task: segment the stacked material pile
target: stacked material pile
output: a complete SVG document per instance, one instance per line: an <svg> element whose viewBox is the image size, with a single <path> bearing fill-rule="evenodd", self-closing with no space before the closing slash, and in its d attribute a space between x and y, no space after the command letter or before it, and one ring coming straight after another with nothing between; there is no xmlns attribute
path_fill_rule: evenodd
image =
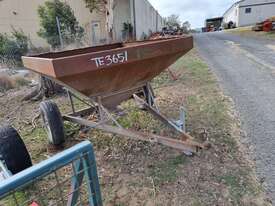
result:
<svg viewBox="0 0 275 206"><path fill-rule="evenodd" d="M275 16L271 17L262 22L256 23L257 24L253 27L252 28L253 31L264 31L266 32L275 31Z"/></svg>
<svg viewBox="0 0 275 206"><path fill-rule="evenodd" d="M172 34L161 32L155 32L157 33L152 33L150 37L149 36L149 40L153 40L164 39L174 37L179 37L185 34L181 33L183 32L179 32Z"/></svg>

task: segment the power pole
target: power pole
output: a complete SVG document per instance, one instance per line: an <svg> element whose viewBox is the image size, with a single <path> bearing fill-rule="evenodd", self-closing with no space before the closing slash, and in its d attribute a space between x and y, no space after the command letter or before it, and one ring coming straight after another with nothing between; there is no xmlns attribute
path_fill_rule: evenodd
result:
<svg viewBox="0 0 275 206"><path fill-rule="evenodd" d="M64 47L64 45L61 33L60 24L59 18L56 16L56 21L59 35L60 43L62 50Z"/></svg>

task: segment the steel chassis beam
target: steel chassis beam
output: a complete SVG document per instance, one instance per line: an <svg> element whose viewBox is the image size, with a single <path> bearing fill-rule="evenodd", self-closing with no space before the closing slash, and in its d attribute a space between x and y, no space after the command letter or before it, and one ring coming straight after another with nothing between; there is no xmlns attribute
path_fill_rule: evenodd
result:
<svg viewBox="0 0 275 206"><path fill-rule="evenodd" d="M194 138L185 132L185 114L182 110L180 120L176 121L169 120L163 115L159 111L155 103L155 100L153 90L149 83L148 83L142 87L145 101L137 95L133 94L134 100L135 98L137 104L150 113L166 125L173 129L179 133L180 140L170 138L157 135L151 134L135 131L128 129L124 129L116 120L112 113L107 110L101 103L101 97L91 98L89 103L73 94L68 91L68 96L72 106L72 114L64 115L63 118L65 121L69 121L81 125L86 126L90 129L95 128L106 132L115 134L138 140L146 141L154 143L159 143L166 146L179 150L183 151L188 154L196 153L200 149L204 149L208 147L204 144L194 141ZM90 107L80 111L76 111L73 102L73 97L74 97L83 102ZM99 117L99 121L97 122L92 121L81 118L90 112L97 112ZM107 122L115 124L117 126L113 126ZM96 101L92 100L96 98Z"/></svg>

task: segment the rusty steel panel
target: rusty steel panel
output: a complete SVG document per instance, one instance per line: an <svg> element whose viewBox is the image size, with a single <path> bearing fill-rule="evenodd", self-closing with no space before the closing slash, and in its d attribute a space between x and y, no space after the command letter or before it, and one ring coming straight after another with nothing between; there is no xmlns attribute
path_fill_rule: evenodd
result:
<svg viewBox="0 0 275 206"><path fill-rule="evenodd" d="M193 38L190 36L181 36L183 37L129 43L120 43L95 47L86 48L54 53L48 53L35 56L26 57L22 57L23 63L25 67L31 70L54 79L61 83L73 91L77 91L88 97L99 96L111 96L112 93L133 88L142 85L151 80L172 64L179 58L193 48Z"/></svg>

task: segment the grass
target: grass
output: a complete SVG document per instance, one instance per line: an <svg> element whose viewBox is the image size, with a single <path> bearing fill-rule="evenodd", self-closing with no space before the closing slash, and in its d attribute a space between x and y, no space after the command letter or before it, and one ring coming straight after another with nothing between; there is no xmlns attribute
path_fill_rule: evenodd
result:
<svg viewBox="0 0 275 206"><path fill-rule="evenodd" d="M79 130L80 130L80 126L76 124L74 124L70 122L66 122L68 121L64 122L64 126L65 134L66 137L71 137L77 134L78 134Z"/></svg>
<svg viewBox="0 0 275 206"><path fill-rule="evenodd" d="M186 157L181 155L173 158L171 158L169 159L164 162L160 162L153 166L152 167L149 171L149 176L152 177L153 180L155 185L158 186L169 183L174 182L178 177L181 173L180 174L179 169L180 165L183 165L186 161Z"/></svg>
<svg viewBox="0 0 275 206"><path fill-rule="evenodd" d="M223 31L230 32L245 32L252 31L252 26L247 26L245 27L240 27L232 29L225 30Z"/></svg>
<svg viewBox="0 0 275 206"><path fill-rule="evenodd" d="M226 171L215 170L215 174L217 178L215 181L228 189L229 193L229 199L224 198L225 202L230 201L235 205L250 205L248 204L243 204L243 199L248 196L252 198L257 197L261 198L262 190L258 183L254 181L251 175L253 172L248 166L240 165L242 161L239 152L238 144L232 133L232 127L236 127L236 121L231 114L231 102L227 97L223 96L215 77L204 62L197 55L196 51L194 50L176 62L171 68L175 73L179 75L179 79L175 82L171 78L166 72L154 79L152 85L156 90L157 95L161 95L162 87L171 87L179 85L186 87L189 94L183 95L184 102L171 97L171 103L160 105L166 114L172 113L176 108L171 108L173 103L182 104L183 102L187 112L187 127L192 136L199 138L200 134L199 129L205 129L208 135L215 148L219 148L225 153L226 157L224 157L228 163L220 165L216 162L214 167L225 167ZM174 185L193 161L187 162L186 157L179 155L175 157L165 157L164 159L153 160L146 169L148 176L152 178L155 186L159 192L169 185ZM149 115L137 109L133 106L133 102L128 102L122 106L128 111L126 116L118 121L125 127L154 133L158 133L166 129L160 123L156 121ZM96 140L96 145L103 145L107 143L108 147L117 148L124 153L129 153L129 144L128 140L118 139L114 142L112 138L104 138L101 137ZM192 199L193 205L205 205L205 199L201 198L201 191L194 194L194 198ZM205 188L208 195L208 199L214 198L216 194ZM140 181L141 188L148 183ZM146 143L142 143L140 147L145 147ZM173 91L170 91L169 96L173 96ZM120 167L116 161L116 167ZM199 162L204 160L200 157Z"/></svg>
<svg viewBox="0 0 275 206"><path fill-rule="evenodd" d="M229 189L230 198L231 198L235 205L241 205L242 203L242 199L244 196L249 194L251 198L252 197L257 196L257 195L261 189L261 188L254 185L255 186L252 186L249 184L246 183L249 182L248 176L249 177L249 171L239 170L238 171L234 171L225 175L218 177L218 181L219 181L227 186Z"/></svg>
<svg viewBox="0 0 275 206"><path fill-rule="evenodd" d="M197 56L195 50L192 53L183 57L173 66L173 70L179 71L184 68L184 73L180 79L184 82L192 82L192 89L196 90L195 95L189 95L186 99L186 107L188 112L187 121L187 128L189 128L191 133L195 136L197 135L195 131L199 128L204 128L210 136L210 141L215 145L219 147L222 145L226 147L226 151L231 159L240 159L237 141L233 136L232 131L232 125L236 125L235 119L230 115L231 111L231 103L229 99L223 96L215 78L205 63ZM236 205L240 205L242 198L248 195L255 197L261 193L261 187L251 179L252 170L247 166L230 168L228 164L228 168L225 174L219 177L222 183L229 187L230 194L231 198Z"/></svg>
<svg viewBox="0 0 275 206"><path fill-rule="evenodd" d="M229 192L229 198L233 205L248 205L251 203L243 204L243 199L248 196L252 198L257 197L261 197L262 191L261 187L254 180L251 175L254 172L247 166L243 166L246 164L239 165L242 161L239 152L238 144L232 133L232 128L236 121L231 114L231 103L229 99L223 96L215 78L205 63L197 56L196 51L193 51L176 62L171 68L176 73L179 75L179 79L175 83L166 72L154 79L152 86L157 90L157 95L161 93L162 88L182 84L186 86L191 93L185 96L184 104L187 110L187 128L194 137L201 135L197 131L202 128L206 130L210 139L214 146L223 149L229 162L227 165L214 166L217 167L225 167L227 171L216 171L216 182L226 187ZM152 178L154 184L158 191L162 191L166 186L175 184L182 175L189 164L192 164L192 160L187 162L186 157L179 155L175 157L167 157L161 160L152 161L147 170L148 176ZM149 115L137 109L133 106L133 102L123 104L129 114L118 121L125 127L157 133L165 129ZM107 145L114 148L118 147L125 152L129 146L129 142L121 139ZM205 205L200 193L195 193L192 201L192 205ZM161 109L169 108L165 113L171 113L171 105L160 105ZM106 139L97 140L97 145L106 144ZM207 191L209 199L214 198L216 194L209 191ZM147 183L141 181L140 184L144 187ZM124 142L124 146L121 146L121 142ZM178 102L175 98L171 100ZM173 94L172 90L169 95Z"/></svg>
<svg viewBox="0 0 275 206"><path fill-rule="evenodd" d="M30 81L29 82L26 78L19 76L17 76L13 78L13 80L15 84L16 87L20 87L29 85Z"/></svg>
<svg viewBox="0 0 275 206"><path fill-rule="evenodd" d="M24 192L18 191L20 192L15 192L13 197L12 195L11 195L7 197L3 200L0 200L0 205L10 206L14 206L18 204L15 203L22 203L28 201L28 199L26 193ZM16 198L16 202L15 200Z"/></svg>
<svg viewBox="0 0 275 206"><path fill-rule="evenodd" d="M38 141L44 141L47 135L46 134L44 130L44 128L40 127L38 127L36 128L30 132L26 132L22 133L23 136L28 137L30 137L27 139L31 140Z"/></svg>
<svg viewBox="0 0 275 206"><path fill-rule="evenodd" d="M226 149L229 154L227 155L237 158L238 150L236 139L231 136L232 125L235 121L230 114L230 106L231 102L228 98L223 96L217 83L216 79L205 63L198 57L194 51L189 55L185 56L174 65L174 70L179 70L183 67L185 71L181 81L188 82L192 81L192 87L195 91L194 94L188 95L186 98L185 106L188 112L187 115L187 127L193 136L198 136L196 131L205 130L210 138L210 141L219 146L226 145Z"/></svg>
<svg viewBox="0 0 275 206"><path fill-rule="evenodd" d="M230 174L220 177L221 182L228 186L230 189L230 193L233 199L238 201L237 202L239 205L240 203L240 199L246 191L247 189L245 185L243 185L241 178L238 176L233 174Z"/></svg>
<svg viewBox="0 0 275 206"><path fill-rule="evenodd" d="M28 131L23 130L21 134L22 137L24 137L24 141L27 146L28 146L28 150L31 151L32 159L35 161L33 162L38 162L46 158L41 155L44 154L46 150L47 152L47 148L43 146L48 140L47 135L43 127L36 127L34 130Z"/></svg>
<svg viewBox="0 0 275 206"><path fill-rule="evenodd" d="M24 78L19 76L13 77L6 75L0 75L0 92L5 92L11 89L23 87L21 86L25 86L29 84L29 82L28 80Z"/></svg>
<svg viewBox="0 0 275 206"><path fill-rule="evenodd" d="M136 105L134 101L133 100L122 104L122 106L125 110L126 111L126 115L119 119L118 121L123 127L128 128L132 128L149 132L153 132L154 133L159 132L159 131L161 128L158 121L155 120L152 115L148 114L148 113L143 111L136 107Z"/></svg>
<svg viewBox="0 0 275 206"><path fill-rule="evenodd" d="M241 27L233 29L227 30L225 30L226 32L239 35L245 37L256 37L260 38L271 39L271 40L275 39L275 33L274 31L268 32L260 31L254 32L256 31L252 31L252 26L247 26L249 27Z"/></svg>

